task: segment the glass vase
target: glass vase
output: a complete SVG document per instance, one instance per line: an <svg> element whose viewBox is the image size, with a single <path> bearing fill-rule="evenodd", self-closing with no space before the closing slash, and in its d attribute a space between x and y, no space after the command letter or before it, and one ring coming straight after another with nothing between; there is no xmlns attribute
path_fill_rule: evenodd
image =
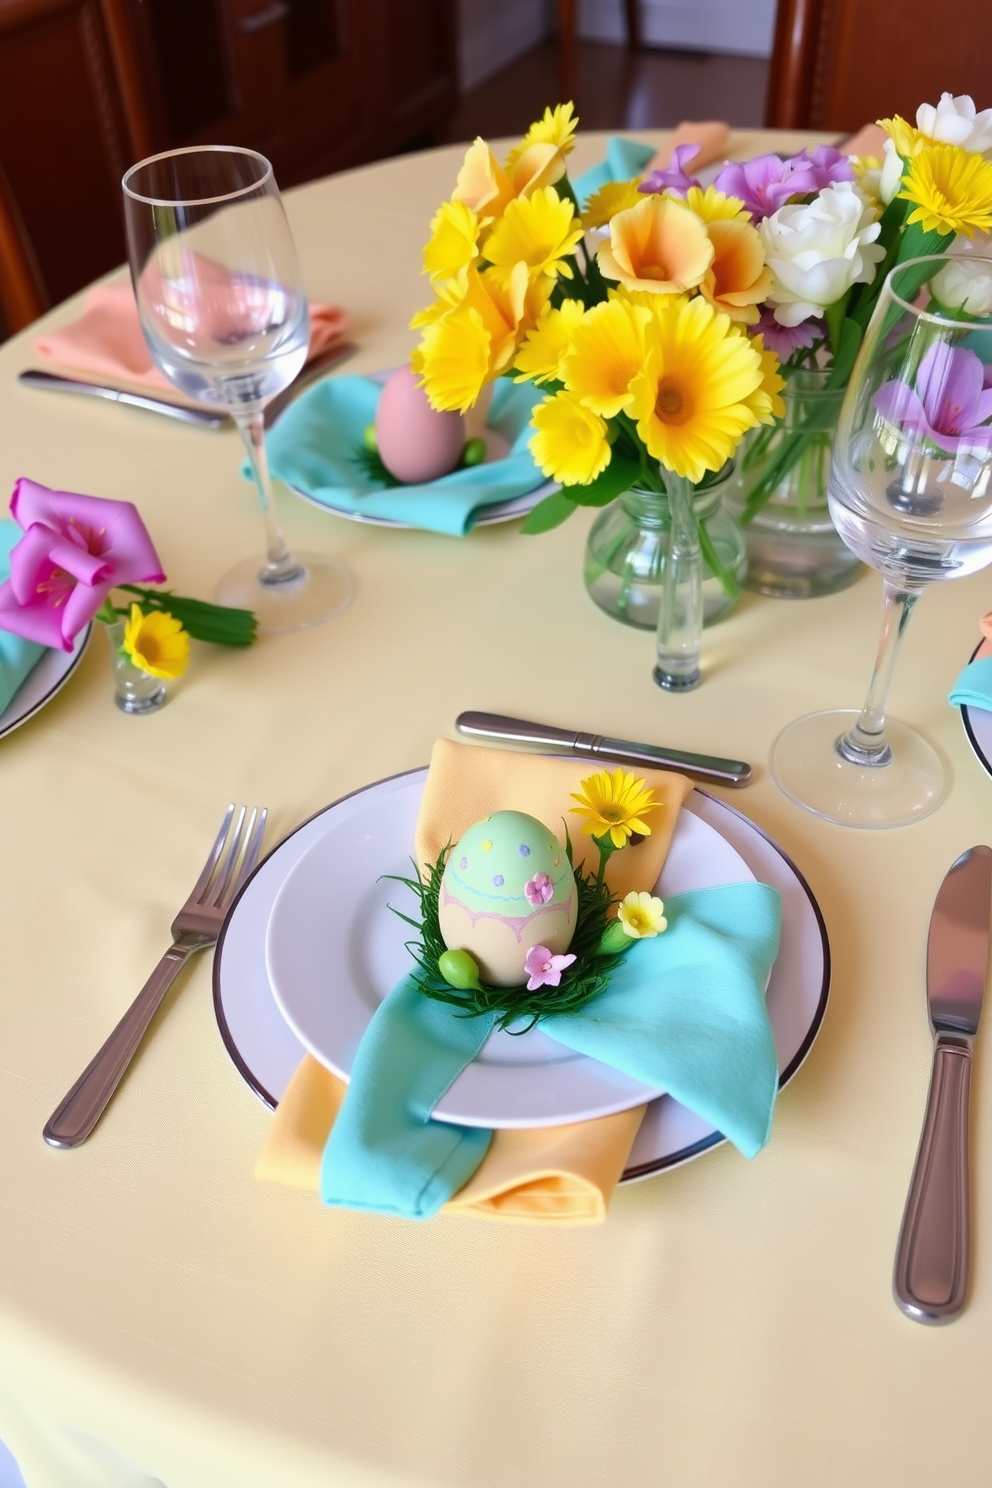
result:
<svg viewBox="0 0 992 1488"><path fill-rule="evenodd" d="M584 583L591 598L606 613L628 625L648 630L656 630L672 521L668 495L634 487L618 497L598 515L589 532L584 559ZM725 506L722 498L732 482L729 475L693 493L693 511L703 531L703 625L711 624L725 616L734 606L746 574L747 558L742 530L737 518ZM717 576L707 559L714 552L720 567L732 578L729 586Z"/></svg>
<svg viewBox="0 0 992 1488"><path fill-rule="evenodd" d="M827 387L827 369L785 369L784 418L776 424L751 431L743 443L728 504L742 518L748 557L747 588L775 597L804 598L834 593L850 585L862 571L862 565L837 534L829 514L827 499L832 441L845 389Z"/></svg>
<svg viewBox="0 0 992 1488"><path fill-rule="evenodd" d="M123 648L125 626L122 621L106 626L111 652L111 660L114 682L114 701L117 707L128 714L145 714L155 711L164 705L167 700L167 694L163 681L135 665Z"/></svg>

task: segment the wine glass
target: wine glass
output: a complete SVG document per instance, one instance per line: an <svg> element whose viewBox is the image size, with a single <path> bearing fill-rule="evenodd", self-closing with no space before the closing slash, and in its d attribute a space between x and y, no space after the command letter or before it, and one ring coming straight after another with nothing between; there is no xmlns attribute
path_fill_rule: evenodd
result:
<svg viewBox="0 0 992 1488"><path fill-rule="evenodd" d="M917 732L885 715L900 640L925 585L975 573L992 561L992 324L985 317L992 301L992 260L937 257L913 259L893 270L885 282L850 379L833 447L828 497L832 520L847 546L882 574L884 590L883 634L862 712L836 710L811 714L789 725L771 746L770 771L778 786L795 802L829 821L863 827L888 827L916 821L935 809L944 789L944 769L937 754Z"/></svg>
<svg viewBox="0 0 992 1488"><path fill-rule="evenodd" d="M289 226L269 160L254 151L230 146L203 146L170 151L137 163L123 177L126 228L132 277L140 322L155 364L180 391L196 401L229 412L242 435L261 502L266 532L266 559L245 560L223 576L215 592L219 603L254 610L262 631L288 631L320 623L341 610L354 594L349 570L327 555L308 553L294 557L287 549L274 510L264 442L264 406L292 382L306 361L309 343L308 303Z"/></svg>

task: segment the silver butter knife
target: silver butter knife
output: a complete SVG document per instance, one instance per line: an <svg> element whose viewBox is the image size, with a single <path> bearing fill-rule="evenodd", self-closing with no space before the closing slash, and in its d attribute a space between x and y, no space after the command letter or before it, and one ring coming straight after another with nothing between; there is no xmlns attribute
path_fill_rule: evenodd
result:
<svg viewBox="0 0 992 1488"><path fill-rule="evenodd" d="M932 1073L923 1127L897 1248L893 1284L896 1302L910 1318L932 1324L951 1322L964 1307L968 1284L970 1236L969 1174L969 1103L973 1048L985 993L992 921L992 849L984 845L971 848L954 862L940 886L932 912L927 947L927 1002L934 1038Z"/></svg>
<svg viewBox="0 0 992 1488"><path fill-rule="evenodd" d="M745 786L751 779L751 766L745 762L681 751L604 736L578 732L483 712L461 713L456 720L456 729L467 736L571 753L580 756L674 770L703 781L733 786Z"/></svg>
<svg viewBox="0 0 992 1488"><path fill-rule="evenodd" d="M78 394L102 399L160 414L193 425L214 429L232 428L232 420L226 412L205 407L180 403L151 394L126 391L119 388L33 368L20 371L18 381L26 386L52 391ZM293 382L265 407L265 425L269 429L289 405L302 391L356 351L358 346L350 342L339 342L308 363Z"/></svg>

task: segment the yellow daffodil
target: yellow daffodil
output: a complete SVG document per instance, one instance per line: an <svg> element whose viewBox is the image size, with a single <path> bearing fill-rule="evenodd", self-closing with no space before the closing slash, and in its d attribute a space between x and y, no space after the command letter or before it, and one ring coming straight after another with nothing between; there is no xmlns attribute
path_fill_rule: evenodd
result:
<svg viewBox="0 0 992 1488"><path fill-rule="evenodd" d="M696 484L706 472L717 472L735 452L742 435L761 420L747 401L764 385L762 358L747 336L739 333L726 315L717 313L704 298L698 297L659 311L648 330L646 366L632 381L629 413L637 422L638 434L651 455L667 469Z"/></svg>
<svg viewBox="0 0 992 1488"><path fill-rule="evenodd" d="M449 279L479 260L479 240L480 224L475 212L465 202L454 201L443 203L431 222L431 237L423 252L424 271L435 281Z"/></svg>
<svg viewBox="0 0 992 1488"><path fill-rule="evenodd" d="M565 174L566 164L564 154L552 144L533 144L520 154L508 172L511 188L514 198L528 197L541 188L554 185Z"/></svg>
<svg viewBox="0 0 992 1488"><path fill-rule="evenodd" d="M599 266L605 278L619 281L627 289L667 295L681 293L700 284L713 259L714 250L702 220L679 200L648 194L636 207L618 213L610 220L610 242L602 244L598 251Z"/></svg>
<svg viewBox="0 0 992 1488"><path fill-rule="evenodd" d="M536 144L550 145L559 150L564 156L570 153L574 146L574 138L579 123L574 114L574 105L569 101L553 108L547 107L542 118L531 125L521 144L513 149L507 159L507 171L512 170L513 165L527 149Z"/></svg>
<svg viewBox="0 0 992 1488"><path fill-rule="evenodd" d="M718 309L728 314L731 320L751 324L759 319L758 305L772 289L773 273L766 265L764 245L759 234L749 221L738 218L717 218L707 222L707 231L714 250L713 260L700 285L700 293Z"/></svg>
<svg viewBox="0 0 992 1488"><path fill-rule="evenodd" d="M136 666L155 677L165 679L178 678L187 668L189 657L189 636L180 623L169 613L156 609L145 615L138 604L132 603L124 631L123 648Z"/></svg>
<svg viewBox="0 0 992 1488"><path fill-rule="evenodd" d="M566 389L580 399L584 405L605 418L613 417L630 404L630 382L643 365L645 356L645 327L651 319L651 312L618 296L591 308L575 328L569 348L562 359L561 370Z"/></svg>
<svg viewBox="0 0 992 1488"><path fill-rule="evenodd" d="M972 237L976 231L988 231L992 226L992 163L958 145L928 142L927 146L911 157L904 179L905 189L898 196L915 204L916 208L909 216L908 223L920 222L924 230Z"/></svg>
<svg viewBox="0 0 992 1488"><path fill-rule="evenodd" d="M549 307L545 310L518 350L515 360L516 382L531 381L539 384L561 379L560 362L571 343L575 329L585 313L585 308L581 301L566 299L557 309Z"/></svg>
<svg viewBox="0 0 992 1488"><path fill-rule="evenodd" d="M624 181L610 181L601 186L592 196L582 214L583 227L587 230L605 226L618 212L628 210L637 205L644 199L638 188L641 177L637 177Z"/></svg>
<svg viewBox="0 0 992 1488"><path fill-rule="evenodd" d="M642 818L658 809L659 804L643 780L619 768L611 774L603 770L581 781L580 793L569 793L580 805L571 809L573 813L586 818L581 829L595 838L609 836L614 848L623 848L634 833L644 837L651 834L651 829Z"/></svg>
<svg viewBox="0 0 992 1488"><path fill-rule="evenodd" d="M484 383L510 369L519 346L545 308L553 283L545 277L531 283L525 263L513 267L506 284L473 266L439 292L449 305L442 315L428 318L430 311L414 318L423 334L411 364L420 376L433 408L463 412L474 403Z"/></svg>
<svg viewBox="0 0 992 1488"><path fill-rule="evenodd" d="M500 283L506 281L517 265L524 262L532 278L543 276L573 278L567 259L583 234L581 224L576 222L572 202L559 196L552 186L535 190L529 197L514 200L508 205L502 217L494 226L484 248L484 256L493 266L492 273Z"/></svg>
<svg viewBox="0 0 992 1488"><path fill-rule="evenodd" d="M485 141L478 137L468 149L458 176L452 200L463 202L473 210L482 224L500 216L513 195L509 180Z"/></svg>
<svg viewBox="0 0 992 1488"><path fill-rule="evenodd" d="M910 159L929 143L928 138L918 129L911 125L899 115L895 115L891 118L877 120L878 124L891 138L898 154L904 159Z"/></svg>
<svg viewBox="0 0 992 1488"><path fill-rule="evenodd" d="M644 938L653 938L667 929L668 922L664 915L664 904L662 900L644 891L631 891L621 901L618 911L618 918L628 936L635 939Z"/></svg>
<svg viewBox="0 0 992 1488"><path fill-rule="evenodd" d="M751 214L745 209L744 204L739 198L721 193L714 185L704 188L697 186L690 186L685 197L685 204L706 223L743 218L750 221Z"/></svg>
<svg viewBox="0 0 992 1488"><path fill-rule="evenodd" d="M529 443L535 462L547 477L567 486L588 484L607 467L611 456L605 421L568 393L560 392L540 403L534 410L532 421L536 431Z"/></svg>

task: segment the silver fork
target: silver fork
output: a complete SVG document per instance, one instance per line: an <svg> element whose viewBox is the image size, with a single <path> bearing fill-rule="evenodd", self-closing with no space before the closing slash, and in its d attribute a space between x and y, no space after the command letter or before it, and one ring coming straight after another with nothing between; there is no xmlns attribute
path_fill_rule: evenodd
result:
<svg viewBox="0 0 992 1488"><path fill-rule="evenodd" d="M238 810L233 804L228 807L224 821L200 877L172 925L173 942L117 1026L51 1116L42 1133L46 1142L57 1148L73 1148L86 1140L100 1119L169 988L182 966L194 953L216 943L225 915L259 857L267 815L266 809Z"/></svg>

